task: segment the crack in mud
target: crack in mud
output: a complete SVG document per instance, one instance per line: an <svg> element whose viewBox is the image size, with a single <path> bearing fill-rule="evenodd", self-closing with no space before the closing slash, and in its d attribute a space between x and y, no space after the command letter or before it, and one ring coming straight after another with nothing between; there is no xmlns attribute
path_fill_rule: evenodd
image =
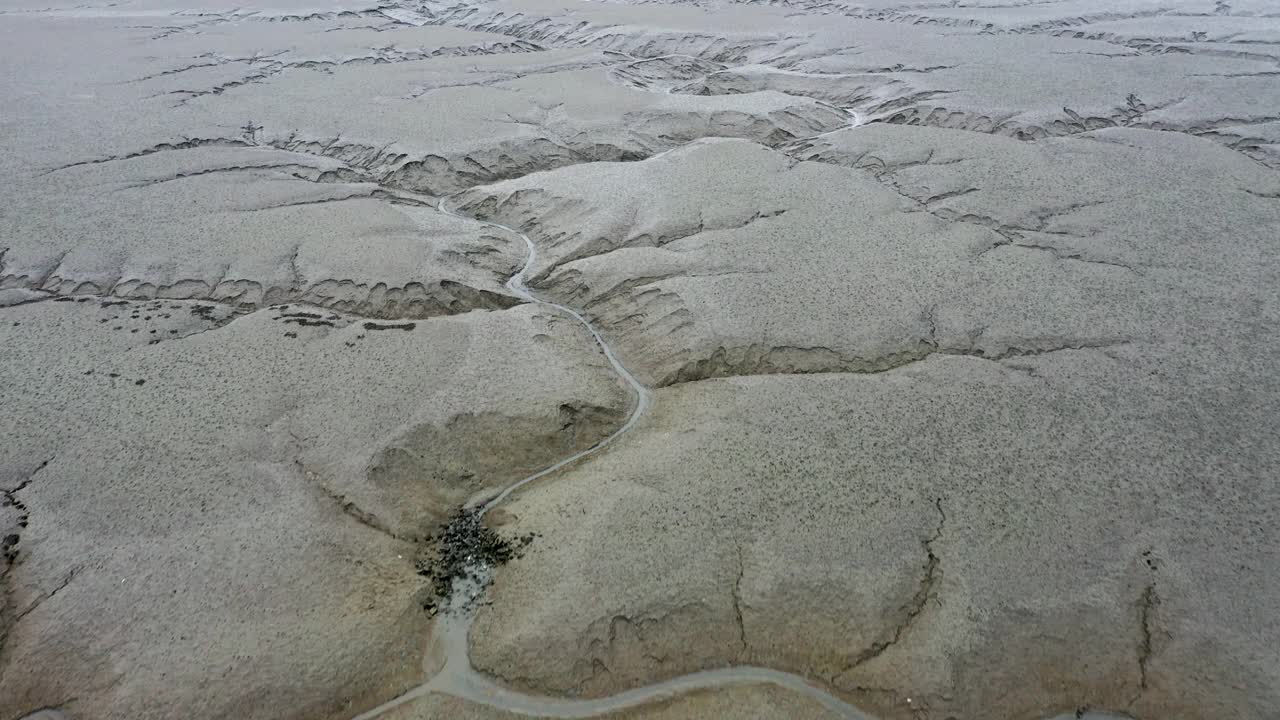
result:
<svg viewBox="0 0 1280 720"><path fill-rule="evenodd" d="M833 686L839 677L855 670L862 665L880 656L890 648L896 645L913 626L918 617L922 614L930 600L937 602L936 587L942 577L941 562L934 550L934 543L941 539L946 524L946 514L942 505L942 498L936 498L934 506L939 515L938 523L932 535L920 541L926 557L921 580L915 593L900 609L901 618L893 627L887 637L874 643L856 656L850 664L832 678Z"/></svg>
<svg viewBox="0 0 1280 720"><path fill-rule="evenodd" d="M30 511L27 505L18 497L19 493L31 485L37 475L43 471L53 459L49 458L43 461L27 475L24 479L11 489L0 488L0 507L12 507L19 512L16 523L20 532L28 526L30 521ZM21 540L21 532L6 535L0 542L0 550L3 554L4 563L4 573L0 578L5 577L16 560L19 550L19 544Z"/></svg>
<svg viewBox="0 0 1280 720"><path fill-rule="evenodd" d="M355 65L404 63L444 57L467 57L542 51L546 49L535 43L518 40L513 42L497 42L429 49L423 48L404 50L395 47L371 48L373 54L338 60L300 60L284 62L270 60L286 51L281 51L272 55L231 58L210 55L211 63L194 64L181 68L163 71L134 81L139 82L157 77L174 75L192 69L238 63L243 63L261 68L236 79L227 81L206 89L197 90L183 89L167 91L162 95L179 95L177 105L183 105L198 97L220 95L229 90L246 85L263 82L289 70L302 69L331 72L336 68Z"/></svg>
<svg viewBox="0 0 1280 720"><path fill-rule="evenodd" d="M15 625L29 614L37 609L44 603L51 599L68 586L74 578L81 568L75 567L70 570L66 576L58 585L34 600L24 609L17 613L13 621L13 625Z"/></svg>
<svg viewBox="0 0 1280 720"><path fill-rule="evenodd" d="M1129 702L1130 706L1138 702L1142 695L1149 689L1149 666L1155 651L1153 643L1154 614L1162 601L1157 591L1154 579L1145 588L1138 602L1139 612L1139 626L1140 638L1137 650L1137 660L1139 679L1138 689Z"/></svg>
<svg viewBox="0 0 1280 720"><path fill-rule="evenodd" d="M741 545L735 545L737 561L737 575L733 584L732 593L733 606L738 634L739 643L741 647L741 655L748 656L749 650L746 635L741 594L741 587L745 572L743 552Z"/></svg>
<svg viewBox="0 0 1280 720"><path fill-rule="evenodd" d="M852 159L825 155L820 147L803 140L787 150L792 156L805 161L818 162L865 170L878 182L904 199L916 205L919 212L927 213L943 221L971 224L986 228L1002 237L974 255L975 260L997 249L1013 247L1050 253L1057 260L1120 268L1136 275L1143 275L1142 271L1131 264L1111 259L1092 257L1082 252L1069 250L1049 245L1026 242L1024 233L1030 232L1071 237L1085 237L1071 232L1048 230L1049 224L1055 218L1086 208L1106 204L1108 200L1078 202L1061 207L1043 208L1033 216L1031 225L1012 224L993 217L967 212L963 213L947 208L933 208L934 204L981 191L982 188L972 187L942 192L923 198L904 189L892 176L903 169L926 165L950 165L966 162L965 158L936 162L931 161L936 151L932 148L924 160L898 163L890 165L866 152ZM1252 194L1262 197L1267 197L1253 190Z"/></svg>
<svg viewBox="0 0 1280 720"><path fill-rule="evenodd" d="M242 139L226 138L198 138L187 138L177 142L165 142L124 154L90 159L57 166L38 174L42 176L76 167L100 164L131 159L168 151L189 149L206 146L245 147L252 147L254 144Z"/></svg>
<svg viewBox="0 0 1280 720"><path fill-rule="evenodd" d="M0 612L0 657L5 657L9 635L19 622L45 601L64 588L78 570L74 568L66 579L50 592L35 600L26 608L19 610L12 608L13 576L14 569L18 564L22 531L29 526L31 509L17 495L30 486L39 474L46 469L54 458L48 458L40 463L12 488L0 488L0 507L11 507L18 512L16 521L17 531L0 538L0 607L8 612ZM11 613L12 617L5 618Z"/></svg>

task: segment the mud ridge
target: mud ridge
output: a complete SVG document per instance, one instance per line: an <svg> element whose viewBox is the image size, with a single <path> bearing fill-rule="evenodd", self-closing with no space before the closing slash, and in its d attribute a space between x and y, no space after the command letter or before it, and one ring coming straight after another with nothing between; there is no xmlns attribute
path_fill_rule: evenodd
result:
<svg viewBox="0 0 1280 720"><path fill-rule="evenodd" d="M1229 49L1221 47L1206 47L1192 36L1178 42L1172 39L1158 40L1131 37L1112 32L1080 30L1068 28L1059 30L1050 34L1059 37L1099 41L1127 48L1144 54L1160 54L1175 53L1201 55L1230 59L1257 60L1272 62L1280 61L1280 53L1263 52L1255 48L1250 48L1250 43L1234 42L1228 40L1220 41L1222 45L1236 45Z"/></svg>
<svg viewBox="0 0 1280 720"><path fill-rule="evenodd" d="M1000 363L1008 360L1068 351L1104 350L1131 344L1130 339L1026 339L1022 345L1011 345L1000 350L990 350L973 346L938 346L932 338L921 337L911 346L899 351L878 356L864 357L823 347L772 346L757 344L729 347L718 347L705 357L689 361L661 378L656 387L669 387L674 385L714 379L763 375L812 374L877 374L894 371L923 361L933 356L964 356Z"/></svg>
<svg viewBox="0 0 1280 720"><path fill-rule="evenodd" d="M213 282L188 278L163 285L135 279L119 280L106 287L93 282L62 279L54 269L46 278L34 278L24 275L0 275L0 289L23 289L50 293L49 300L62 297L136 300L194 300L224 305L240 311L252 311L286 303L297 303L369 318L384 319L426 319L464 313L474 310L498 310L511 308L523 302L517 297L446 280L430 285L414 281L394 288L382 283L371 284L344 279L322 279L309 284L268 285L252 280L219 279Z"/></svg>
<svg viewBox="0 0 1280 720"><path fill-rule="evenodd" d="M1258 146L1267 144L1266 140L1235 133L1218 132L1220 128L1228 128L1280 121L1278 117L1269 115L1250 118L1221 118L1188 124L1172 123L1143 119L1146 114L1178 104L1184 98L1176 98L1150 105L1131 93L1122 105L1118 105L1105 115L1083 115L1064 107L1062 117L1048 122L1032 123L1018 121L1012 116L998 116L925 104L894 111L887 110L903 101L897 99L871 106L867 113L877 116L878 121L894 124L934 127L1000 135L1026 141L1074 135L1108 128L1119 127L1183 133L1210 139L1268 167L1280 168L1280 159Z"/></svg>
<svg viewBox="0 0 1280 720"><path fill-rule="evenodd" d="M462 4L450 6L435 1L424 4L433 18L432 23L476 31L506 35L552 47L590 47L620 53L639 58L655 58L674 55L682 55L720 63L741 64L755 57L775 56L784 52L787 42L781 37L765 37L731 40L717 34L697 32L650 32L637 35L634 27L616 27L596 25L584 20L576 22L566 19L497 10L481 5Z"/></svg>
<svg viewBox="0 0 1280 720"><path fill-rule="evenodd" d="M182 96L177 103L184 104L197 97L222 94L228 90L248 84L262 82L288 70L303 69L327 72L346 66L404 63L444 57L466 57L543 51L543 47L529 41L517 40L510 42L497 42L439 48L400 49L395 47L375 48L372 54L337 60L297 60L284 62L267 60L255 56L240 58L213 56L213 62L196 64L155 74L142 79L178 74L192 69L236 63L245 63L258 66L257 70L237 79L224 82L206 89L193 90L183 89L168 91L164 94Z"/></svg>
<svg viewBox="0 0 1280 720"><path fill-rule="evenodd" d="M954 2L933 2L913 3L907 8L874 8L829 0L736 0L742 4L776 6L821 15L839 15L857 19L973 30L986 34L1003 34L1042 33L1101 22L1152 17L1171 13L1169 9L1162 7L1130 12L1102 11L1042 21L1005 26L983 19L948 16L944 14L928 14L929 9L944 12L961 7ZM977 4L970 7L1023 7L1040 3L1033 1L991 5Z"/></svg>
<svg viewBox="0 0 1280 720"><path fill-rule="evenodd" d="M157 144L134 152L74 162L42 172L48 174L78 167L126 160L162 152L184 150L202 146L263 147L340 161L348 168L322 171L305 179L320 182L360 182L377 184L386 192L401 190L439 198L471 188L571 165L595 162L639 161L694 140L716 137L738 137L774 147L833 130L845 124L846 114L830 105L814 102L803 115L786 106L761 114L724 110L668 110L667 117L685 121L687 130L674 134L646 130L643 119L637 119L638 126L623 129L624 143L615 142L616 134L594 137L591 132L580 133L566 141L544 127L541 136L518 139L508 139L454 154L414 154L396 148L394 142L379 146L331 137L307 137L295 131L273 135L261 126L247 125L241 137L191 138ZM387 197L397 201L405 198Z"/></svg>

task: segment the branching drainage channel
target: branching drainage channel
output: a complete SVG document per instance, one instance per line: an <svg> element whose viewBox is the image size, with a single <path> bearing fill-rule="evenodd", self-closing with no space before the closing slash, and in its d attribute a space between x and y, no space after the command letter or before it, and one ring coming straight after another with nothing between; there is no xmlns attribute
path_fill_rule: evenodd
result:
<svg viewBox="0 0 1280 720"><path fill-rule="evenodd" d="M373 720L389 710L428 694L441 693L517 714L565 718L594 717L684 694L693 690L739 685L769 683L794 691L816 700L839 716L853 720L875 720L800 676L771 669L745 666L697 672L599 699L569 699L528 695L502 687L473 669L469 659L467 636L474 614L474 604L490 580L492 568L480 561L462 577L453 579L453 592L436 620L436 650L443 655L444 666L431 680L386 703L360 715L352 720ZM441 212L516 234L525 242L527 253L524 264L505 286L521 298L573 318L590 332L614 371L630 387L635 397L631 414L621 427L592 447L568 457L507 487L473 511L480 517L507 499L514 491L602 449L633 428L650 405L649 391L618 359L608 343L590 322L574 309L536 297L526 285L526 279L537 258L537 249L527 234L502 224L469 218L447 207L442 199L439 206Z"/></svg>
<svg viewBox="0 0 1280 720"><path fill-rule="evenodd" d="M769 683L811 698L838 716L850 720L877 720L801 676L763 667L739 666L695 672L600 699L573 699L531 695L505 688L475 670L470 664L468 638L476 603L491 579L493 568L481 560L452 582L452 592L436 621L434 652L428 652L423 664L431 663L433 658L443 658L443 667L427 682L351 720L371 720L410 701L433 694L448 695L507 712L540 717L573 718L596 717L671 698L696 690ZM523 239L528 254L522 267L506 282L506 287L524 300L550 308L577 321L589 331L616 374L630 386L635 398L632 412L623 425L596 444L512 484L498 494L470 510L472 523L476 523L490 510L502 503L516 490L601 450L632 429L650 405L649 390L622 364L598 330L578 312L566 306L536 297L526 285L526 277L538 258L536 247L528 235L508 226L467 216L450 209L442 199L437 207L444 213L509 232ZM1083 710L1056 716L1051 720L1118 720L1127 716ZM851 112L854 128L866 119Z"/></svg>
<svg viewBox="0 0 1280 720"><path fill-rule="evenodd" d="M490 581L493 569L485 559L473 559L464 572L452 579L452 590L437 618L432 649L424 659L424 665L431 664L433 659L443 657L443 667L428 681L383 704L357 716L351 720L372 720L392 709L431 694L448 695L507 712L532 716L563 718L592 718L683 695L691 691L758 684L771 684L811 698L838 716L850 720L877 720L799 675L762 667L738 666L696 672L602 698L592 699L571 699L524 694L501 686L475 670L470 663L467 637L477 602ZM493 497L456 515L454 520L470 527L479 527L483 516L519 489L603 449L634 427L647 409L651 401L648 389L622 364L598 330L578 312L566 306L536 297L526 285L526 279L537 258L536 247L528 235L508 226L466 216L447 207L442 199L437 206L442 213L516 234L525 242L527 253L523 266L506 282L506 287L523 300L550 308L577 321L589 331L616 374L630 387L635 397L632 412L622 426L590 448L574 454L512 484ZM1055 716L1049 720L1122 720L1128 716L1083 710ZM27 715L21 720L68 720L67 714L56 708L43 708ZM851 110L852 124L821 135L865 124L866 118Z"/></svg>

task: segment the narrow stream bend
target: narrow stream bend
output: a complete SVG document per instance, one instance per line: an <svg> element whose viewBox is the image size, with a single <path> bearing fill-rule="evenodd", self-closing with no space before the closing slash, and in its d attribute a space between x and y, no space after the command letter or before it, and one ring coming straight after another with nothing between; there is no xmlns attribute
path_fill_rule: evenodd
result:
<svg viewBox="0 0 1280 720"><path fill-rule="evenodd" d="M596 452L609 444L632 428L648 408L650 401L649 391L618 359L599 331L578 312L566 306L536 297L526 285L526 279L537 258L536 247L527 234L502 224L485 221L463 215L446 207L444 198L439 203L438 208L442 213L507 231L520 237L526 245L527 252L524 264L506 283L506 287L519 297L531 303L547 306L573 318L590 332L614 371L630 388L634 396L632 412L624 423L613 432L592 446L514 483L482 505L481 515L500 504L515 491L526 485Z"/></svg>

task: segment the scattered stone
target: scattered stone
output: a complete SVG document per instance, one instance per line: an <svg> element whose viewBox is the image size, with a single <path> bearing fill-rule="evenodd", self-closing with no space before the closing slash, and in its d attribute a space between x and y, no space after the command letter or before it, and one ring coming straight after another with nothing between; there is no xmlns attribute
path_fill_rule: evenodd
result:
<svg viewBox="0 0 1280 720"><path fill-rule="evenodd" d="M463 508L458 510L427 540L431 542L434 553L418 560L415 566L418 574L431 580L432 598L426 602L426 608L434 613L436 608L446 605L454 590L455 581L463 580L482 582L487 569L503 565L522 554L523 549L533 541L534 535L530 533L510 539L504 538L486 525L478 508Z"/></svg>

